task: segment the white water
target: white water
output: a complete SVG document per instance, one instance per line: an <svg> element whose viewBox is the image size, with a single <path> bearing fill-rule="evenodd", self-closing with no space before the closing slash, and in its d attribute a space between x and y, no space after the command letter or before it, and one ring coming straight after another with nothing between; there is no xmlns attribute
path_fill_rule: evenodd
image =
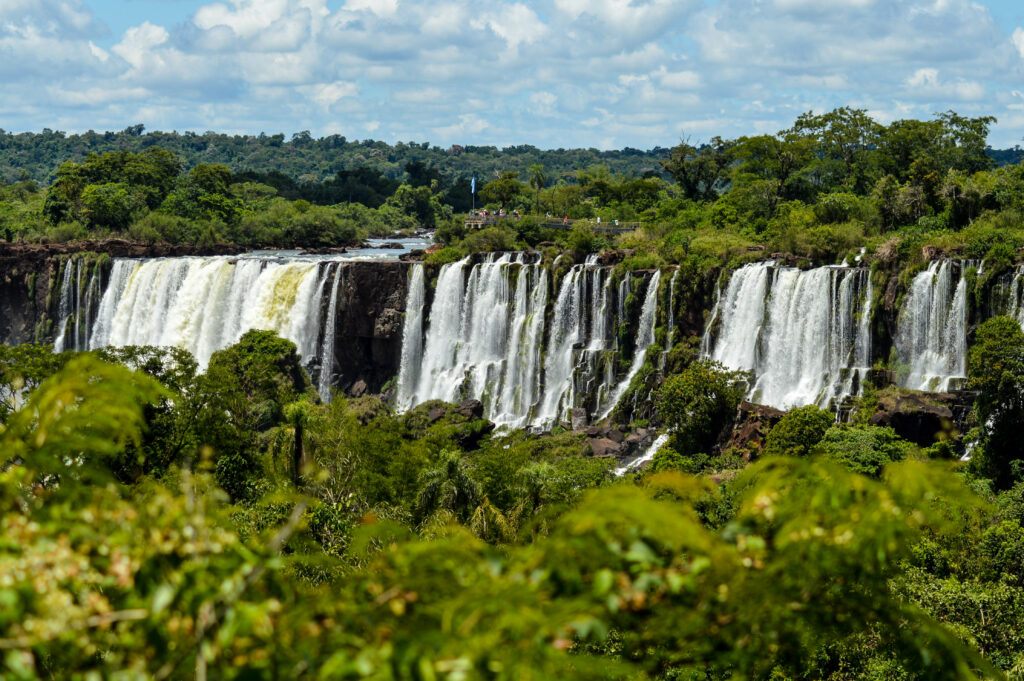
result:
<svg viewBox="0 0 1024 681"><path fill-rule="evenodd" d="M618 403L622 396L628 389L632 381L643 367L648 347L655 342L655 326L657 307L657 296L661 270L655 272L649 282L640 318L634 355L629 372L613 391L610 398L605 402L598 418L603 419L609 415Z"/></svg>
<svg viewBox="0 0 1024 681"><path fill-rule="evenodd" d="M616 332L626 310L622 296L629 293L628 274L615 292L611 268L599 265L595 256L568 269L555 292L550 291L548 270L524 254L489 254L483 262L471 263L469 258L442 266L428 316L430 324L423 328L424 297L422 273L413 272L409 290L396 407L402 411L429 400L458 401L474 397L483 403L486 416L500 426L549 428L566 419L569 409L589 405L591 415L602 419L612 409L642 365L647 347L653 342L658 272L652 277L653 289L641 315L632 367L623 381L616 378ZM549 319L545 314L552 292L555 297Z"/></svg>
<svg viewBox="0 0 1024 681"><path fill-rule="evenodd" d="M83 286L88 269L88 263L82 258L69 258L62 269L58 308L58 323L56 336L54 342L54 352L61 352L68 350L82 351L88 349L88 338L95 306L99 296L99 283L97 267L93 269L87 283Z"/></svg>
<svg viewBox="0 0 1024 681"><path fill-rule="evenodd" d="M673 346L675 334L675 292L678 278L681 272L681 268L676 268L670 281L667 311L667 331L665 347L660 358L660 369L663 373L668 355Z"/></svg>
<svg viewBox="0 0 1024 681"><path fill-rule="evenodd" d="M731 369L749 372L754 377L747 396L752 401L783 409L813 404L825 407L836 406L845 396L859 391L860 380L869 368L870 352L870 301L872 293L869 272L862 268L822 267L804 271L763 262L745 266L734 272L705 333L705 355ZM717 321L720 325L716 334L713 327Z"/></svg>
<svg viewBox="0 0 1024 681"><path fill-rule="evenodd" d="M322 400L326 402L331 400L331 378L333 373L336 330L337 304L340 286L344 272L340 263L333 267L334 281L326 318L323 329L321 349L319 355L320 366L318 380L318 392Z"/></svg>
<svg viewBox="0 0 1024 681"><path fill-rule="evenodd" d="M621 476L630 471L639 468L646 463L652 460L660 449L668 442L669 434L660 434L652 443L641 455L634 460L614 470L614 475Z"/></svg>
<svg viewBox="0 0 1024 681"><path fill-rule="evenodd" d="M966 378L966 281L962 275L969 263L960 263L960 276L954 277L954 262L947 260L933 262L913 280L899 315L895 345L900 366L900 386L915 390L946 391Z"/></svg>
<svg viewBox="0 0 1024 681"><path fill-rule="evenodd" d="M100 313L90 341L90 347L137 345L174 346L190 351L204 370L213 352L235 343L245 331L252 329L271 330L296 343L300 355L308 361L316 357L320 299L323 289L317 262L185 257L147 260L115 260L109 283L100 305Z"/></svg>
<svg viewBox="0 0 1024 681"><path fill-rule="evenodd" d="M401 412L413 407L423 354L422 336L424 299L425 294L423 263L416 263L411 267L403 330L403 340L396 400L396 405Z"/></svg>

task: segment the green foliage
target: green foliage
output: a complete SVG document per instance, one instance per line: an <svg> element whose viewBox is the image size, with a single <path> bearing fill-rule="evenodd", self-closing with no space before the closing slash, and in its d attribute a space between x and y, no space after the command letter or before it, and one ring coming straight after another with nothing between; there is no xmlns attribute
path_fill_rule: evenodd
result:
<svg viewBox="0 0 1024 681"><path fill-rule="evenodd" d="M835 417L831 412L809 405L791 410L772 428L765 440L764 456L784 456L799 457L808 456L835 423ZM851 453L848 463L856 467L856 454ZM841 439L841 430L833 436Z"/></svg>
<svg viewBox="0 0 1024 681"><path fill-rule="evenodd" d="M987 476L993 479L999 488L1007 488L1017 481L1013 462L1021 459L1018 434L1020 424L1024 418L1024 333L1015 320L1009 317L994 317L979 325L968 359L969 386L979 391L975 406L979 422L985 424L981 465Z"/></svg>
<svg viewBox="0 0 1024 681"><path fill-rule="evenodd" d="M912 449L911 445L899 437L891 428L866 425L833 425L826 430L812 450L813 453L842 464L854 472L877 478L887 464L904 460ZM804 426L804 433L813 438L817 431Z"/></svg>
<svg viewBox="0 0 1024 681"><path fill-rule="evenodd" d="M743 390L740 386L741 375L727 371L719 364L701 359L690 365L680 374L667 378L659 390L657 400L658 413L673 435L671 447L680 453L688 456L700 453L710 453L721 431L733 419L737 407L743 396Z"/></svg>

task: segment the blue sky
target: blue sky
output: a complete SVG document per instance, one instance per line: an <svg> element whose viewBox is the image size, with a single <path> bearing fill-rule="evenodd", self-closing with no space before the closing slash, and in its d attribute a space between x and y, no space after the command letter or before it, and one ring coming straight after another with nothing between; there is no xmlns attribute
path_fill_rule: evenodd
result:
<svg viewBox="0 0 1024 681"><path fill-rule="evenodd" d="M989 140L1001 148L1024 142L1024 7L1022 0L520 0L508 1L426 0L0 0L0 129L118 130L138 122L160 130L336 134L355 139L501 145L528 143L543 147L647 147L782 130L801 113L849 105L867 109L882 122L952 109L966 115L993 114L1000 119Z"/></svg>

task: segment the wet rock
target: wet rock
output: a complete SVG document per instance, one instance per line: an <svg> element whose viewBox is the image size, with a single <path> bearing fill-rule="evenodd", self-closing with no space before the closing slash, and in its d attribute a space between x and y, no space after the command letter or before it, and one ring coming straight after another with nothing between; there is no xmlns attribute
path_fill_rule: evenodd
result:
<svg viewBox="0 0 1024 681"><path fill-rule="evenodd" d="M580 408L574 408L570 410L570 417L572 430L575 431L583 430L587 426L588 416L586 409Z"/></svg>
<svg viewBox="0 0 1024 681"><path fill-rule="evenodd" d="M786 412L767 406L744 401L738 406L737 415L733 427L723 433L718 446L720 451L739 450L747 460L755 459L763 447L765 438L773 426L784 416Z"/></svg>
<svg viewBox="0 0 1024 681"><path fill-rule="evenodd" d="M621 452L621 446L617 443L607 438L596 438L588 441L593 457L598 458L616 458Z"/></svg>
<svg viewBox="0 0 1024 681"><path fill-rule="evenodd" d="M427 252L422 249L414 249L410 251L399 255L399 260L403 262L413 262L422 261Z"/></svg>
<svg viewBox="0 0 1024 681"><path fill-rule="evenodd" d="M932 396L924 394L911 394L892 397L886 396L880 400L879 411L874 414L869 421L871 425L891 427L900 437L924 447L932 445L941 438L956 433L954 414L951 408L941 402L954 400L954 395Z"/></svg>
<svg viewBox="0 0 1024 681"><path fill-rule="evenodd" d="M390 339L401 332L403 321L403 315L401 311L393 308L386 308L380 312L376 319L373 332L373 337L380 339Z"/></svg>
<svg viewBox="0 0 1024 681"><path fill-rule="evenodd" d="M474 399L469 399L462 402L457 409L457 413L469 419L478 419L483 418L484 412L484 408L481 401Z"/></svg>
<svg viewBox="0 0 1024 681"><path fill-rule="evenodd" d="M428 423L432 424L436 422L440 419L445 415L445 411L440 407L434 407L429 410L427 417Z"/></svg>
<svg viewBox="0 0 1024 681"><path fill-rule="evenodd" d="M349 393L352 397L356 398L364 396L367 392L367 386L366 382L362 380L358 380L350 387Z"/></svg>

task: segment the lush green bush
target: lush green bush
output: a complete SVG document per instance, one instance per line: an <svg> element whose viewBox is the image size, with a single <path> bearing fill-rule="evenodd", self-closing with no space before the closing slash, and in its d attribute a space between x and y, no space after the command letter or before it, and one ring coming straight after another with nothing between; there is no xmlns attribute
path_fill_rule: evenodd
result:
<svg viewBox="0 0 1024 681"><path fill-rule="evenodd" d="M657 397L657 409L659 417L668 427L672 435L672 448L684 455L690 456L700 453L710 454L722 430L734 418L737 407L743 396L743 390L740 383L742 376L726 370L719 364L704 360L691 363L682 373L666 379L659 390Z"/></svg>
<svg viewBox="0 0 1024 681"><path fill-rule="evenodd" d="M826 433L835 423L835 416L830 412L810 405L792 409L769 431L763 452L766 456L794 456L799 457L808 456L816 445L825 437Z"/></svg>
<svg viewBox="0 0 1024 681"><path fill-rule="evenodd" d="M839 425L830 427L813 447L812 452L842 464L852 471L877 478L886 464L905 459L912 449L912 445L899 437L891 428L866 425ZM818 430L813 426L803 431L813 438Z"/></svg>

